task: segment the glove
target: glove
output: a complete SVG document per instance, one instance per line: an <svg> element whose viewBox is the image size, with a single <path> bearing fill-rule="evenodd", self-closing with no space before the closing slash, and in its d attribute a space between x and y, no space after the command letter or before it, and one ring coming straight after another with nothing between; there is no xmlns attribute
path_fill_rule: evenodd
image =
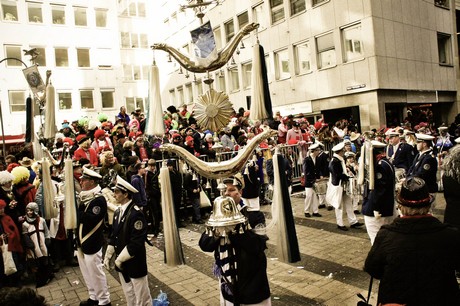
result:
<svg viewBox="0 0 460 306"><path fill-rule="evenodd" d="M373 211L374 215L374 216L377 220L381 218L382 215L377 211Z"/></svg>
<svg viewBox="0 0 460 306"><path fill-rule="evenodd" d="M110 271L111 269L110 265L110 261L115 251L115 250L113 245L108 245L107 248L104 259L103 264L106 269Z"/></svg>
<svg viewBox="0 0 460 306"><path fill-rule="evenodd" d="M127 249L127 247L125 247L117 257L115 261L115 264L118 269L122 270L122 264L126 261L134 257L130 255Z"/></svg>

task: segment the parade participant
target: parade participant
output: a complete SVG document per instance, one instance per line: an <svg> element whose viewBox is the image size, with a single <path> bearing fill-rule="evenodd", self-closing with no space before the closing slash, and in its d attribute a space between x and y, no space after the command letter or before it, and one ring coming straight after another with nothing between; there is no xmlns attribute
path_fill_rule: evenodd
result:
<svg viewBox="0 0 460 306"><path fill-rule="evenodd" d="M397 214L395 204L394 206L395 180L394 167L386 157L385 150L386 144L373 140L371 143L373 153L372 160L374 164L374 189L370 190L368 184L364 185L366 189L363 195L363 212L366 229L372 244L374 243L375 237L381 226L392 222Z"/></svg>
<svg viewBox="0 0 460 306"><path fill-rule="evenodd" d="M112 151L107 151L100 155L101 167L99 171L99 174L103 177L108 174L111 169L115 170L120 177L125 177L125 173L123 167L119 164Z"/></svg>
<svg viewBox="0 0 460 306"><path fill-rule="evenodd" d="M18 228L13 220L5 211L7 204L3 199L0 199L0 244L8 243L8 251L12 252L12 256L16 267L17 272L10 275L5 275L4 269L3 256L0 256L0 287L8 286L15 287L19 286L19 272L18 272L20 264L20 256L23 252L23 248L21 243L20 232Z"/></svg>
<svg viewBox="0 0 460 306"><path fill-rule="evenodd" d="M145 164L143 163L138 163L133 166L136 173L131 176L131 184L138 192L133 195L133 199L138 206L142 208L140 209L145 209L147 205L147 197L145 189L146 184L144 180L145 176Z"/></svg>
<svg viewBox="0 0 460 306"><path fill-rule="evenodd" d="M20 166L13 169L11 173L14 177L13 182L13 188L12 190L16 201L11 201L6 209L6 213L14 220L20 229L20 224L18 218L25 215L25 208L30 202L34 202L36 195L37 190L34 185L33 185L28 181L30 174L29 170L22 166Z"/></svg>
<svg viewBox="0 0 460 306"><path fill-rule="evenodd" d="M174 208L175 213L176 223L178 227L185 227L185 224L181 220L183 219L180 214L180 210L182 203L182 182L183 184L182 176L175 167L175 163L173 159L169 159L167 162L167 167L169 171L171 187L172 187L173 202Z"/></svg>
<svg viewBox="0 0 460 306"><path fill-rule="evenodd" d="M1 200L5 201L6 205L6 210L9 210L10 202L12 202L13 200L12 206L16 206L16 201L14 197L12 186L13 180L14 180L14 176L9 172L5 170L0 172L0 200Z"/></svg>
<svg viewBox="0 0 460 306"><path fill-rule="evenodd" d="M160 233L160 229L161 215L162 214L161 207L161 192L159 182L159 176L160 172L157 168L156 164L156 160L150 159L148 162L148 166L146 169L146 189L149 211L150 211L149 218L148 222L151 222L151 229L152 233L156 236Z"/></svg>
<svg viewBox="0 0 460 306"><path fill-rule="evenodd" d="M448 223L460 229L460 146L454 146L450 151L446 158L443 161L442 167L444 172L442 177L444 197L446 202L446 207L444 213L444 223Z"/></svg>
<svg viewBox="0 0 460 306"><path fill-rule="evenodd" d="M50 244L51 237L48 228L44 219L39 216L39 208L36 202L30 202L26 208L26 214L24 217L24 221L22 224L22 232L25 241L29 241L31 243L25 243L28 249L30 247L30 255L28 250L28 261L35 261L34 265L38 266L35 279L37 288L41 287L49 283L54 277L51 271L48 254L49 256L48 248Z"/></svg>
<svg viewBox="0 0 460 306"><path fill-rule="evenodd" d="M319 202L318 197L313 187L316 180L320 178L319 172L317 166L317 157L321 151L318 143L310 145L309 149L310 153L303 161L303 170L305 181L305 198L304 215L308 218L312 216L317 217L323 217L318 211Z"/></svg>
<svg viewBox="0 0 460 306"><path fill-rule="evenodd" d="M92 143L91 147L95 150L98 155L105 151L113 151L113 146L111 141L107 134L106 134L104 130L100 129L97 129L94 134L94 140Z"/></svg>
<svg viewBox="0 0 460 306"><path fill-rule="evenodd" d="M88 159L93 166L97 167L99 163L97 152L91 147L91 139L87 136L83 134L79 134L76 139L79 147L74 153L74 159L77 160L84 158Z"/></svg>
<svg viewBox="0 0 460 306"><path fill-rule="evenodd" d="M31 159L27 157L24 157L23 159L19 161L19 164L24 167L28 169L30 174L29 179L29 183L33 184L36 176L36 174L32 168L31 167L34 161Z"/></svg>
<svg viewBox="0 0 460 306"><path fill-rule="evenodd" d="M103 227L104 220L107 213L107 203L101 192L101 187L97 184L102 177L94 171L87 168L83 168L83 174L81 178L81 186L82 190L79 195L78 220L77 228L78 232L77 239L77 256L80 268L82 274L88 290L89 296L88 300L80 303L81 306L100 305L111 305L110 300L110 295L108 290L106 276L102 268L102 248L104 244Z"/></svg>
<svg viewBox="0 0 460 306"><path fill-rule="evenodd" d="M417 147L418 153L414 159L412 166L408 169L408 176L418 176L424 180L430 192L434 196L438 189L436 177L437 171L437 162L433 154L432 143L434 137L430 135L422 134L416 134L417 142Z"/></svg>
<svg viewBox="0 0 460 306"><path fill-rule="evenodd" d="M316 158L316 167L318 170L319 178L322 179L329 178L330 175L329 168L330 157L327 151L324 151L324 144L318 140L314 143L318 143L319 147L321 151L320 152ZM326 208L325 193L318 195L319 201L319 208ZM328 210L332 210L333 208L329 203L328 206Z"/></svg>
<svg viewBox="0 0 460 306"><path fill-rule="evenodd" d="M416 177L408 177L403 184L397 199L402 216L394 220L391 224L382 226L369 253L365 262L364 270L373 277L380 280L377 303L379 305L387 305L391 304L427 306L438 305L460 305L460 291L454 272L460 268L460 234L457 228L442 223L430 213L430 205L434 201L423 179Z"/></svg>
<svg viewBox="0 0 460 306"><path fill-rule="evenodd" d="M151 158L153 153L151 148L148 142L143 140L144 139L143 135L138 135L136 139L134 145L134 151L135 153L139 158L141 162L147 162L149 158Z"/></svg>
<svg viewBox="0 0 460 306"><path fill-rule="evenodd" d="M187 192L188 198L192 204L193 212L192 222L196 224L204 224L204 222L201 218L200 205L200 193L202 189L201 185L199 180L195 174L187 173L184 177L184 188Z"/></svg>
<svg viewBox="0 0 460 306"><path fill-rule="evenodd" d="M130 117L126 112L126 107L121 105L119 115L118 113L117 118L122 119L125 126L128 126L130 122Z"/></svg>
<svg viewBox="0 0 460 306"><path fill-rule="evenodd" d="M337 186L340 184L344 184L350 178L347 174L347 169L345 164L344 155L344 142L341 142L332 148L333 153L333 157L329 163L330 179L332 185ZM335 211L337 226L339 230L346 231L349 229L343 224L343 210L345 209L349 223L351 228L358 228L365 224L359 222L354 214L352 204L352 199L343 189L341 203L329 203L334 206L335 205Z"/></svg>
<svg viewBox="0 0 460 306"><path fill-rule="evenodd" d="M265 253L267 237L263 231L265 220L262 212L258 211L249 212L248 219L252 230L248 229L246 224L237 224L234 231L229 232L228 237L222 236L217 230L212 233L205 231L200 238L199 245L202 250L206 252L214 252L215 261L214 268L215 274L219 277L220 295L220 305L253 305L270 306L271 304L269 284L267 274L267 261ZM239 173L234 177L226 179L222 182L226 185L225 196L231 197L237 206L241 207L242 203L241 197L244 189L244 181Z"/></svg>
<svg viewBox="0 0 460 306"><path fill-rule="evenodd" d="M113 230L110 236L104 260L104 266L107 270L111 269L110 262L111 258L116 254L115 265L115 269L119 272L119 276L123 291L125 295L128 306L148 306L152 305L152 300L149 289L147 274L147 264L145 244L147 237L147 223L144 214L138 206L132 196L138 192L134 187L119 176L118 176L116 185L114 188L114 194L117 201L120 206L114 214Z"/></svg>
<svg viewBox="0 0 460 306"><path fill-rule="evenodd" d="M355 214L360 214L359 207L359 193L357 181L358 173L359 168L355 158L356 154L351 151L347 151L344 155L349 178L348 183L346 186L348 193L352 200L352 204L353 210Z"/></svg>
<svg viewBox="0 0 460 306"><path fill-rule="evenodd" d="M386 134L388 137L388 141L389 143L386 149L386 155L389 161L391 162L395 169L395 173L396 183L397 183L404 178L408 170L412 164L413 160L415 156L413 148L408 144L400 141L400 133L394 129L390 129Z"/></svg>
<svg viewBox="0 0 460 306"><path fill-rule="evenodd" d="M292 125L292 128L288 130L286 138L286 144L292 145L293 144L297 144L301 139L302 141L302 136L300 128L300 124L298 122L294 121Z"/></svg>
<svg viewBox="0 0 460 306"><path fill-rule="evenodd" d="M436 148L436 155L438 163L438 171L437 176L438 186L438 190L441 191L443 190L442 180L443 172L442 166L443 160L448 154L450 150L454 145L448 132L448 127L442 126L438 128L439 132L439 136L437 138L435 146Z"/></svg>
<svg viewBox="0 0 460 306"><path fill-rule="evenodd" d="M244 170L243 175L245 189L243 189L242 196L243 203L247 206L247 211L260 211L260 203L259 199L260 191L260 183L258 177L258 166L255 159L251 159L253 160L248 161Z"/></svg>

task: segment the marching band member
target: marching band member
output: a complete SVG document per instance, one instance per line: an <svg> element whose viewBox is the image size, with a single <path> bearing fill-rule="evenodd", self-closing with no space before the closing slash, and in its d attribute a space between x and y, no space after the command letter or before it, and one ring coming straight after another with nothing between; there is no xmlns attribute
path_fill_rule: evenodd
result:
<svg viewBox="0 0 460 306"><path fill-rule="evenodd" d="M309 146L310 154L306 156L303 162L303 171L305 179L305 198L304 215L308 218L312 216L317 217L323 217L318 211L319 202L318 197L313 187L316 180L320 178L318 170L316 166L317 161L317 157L321 151L318 142Z"/></svg>
<svg viewBox="0 0 460 306"><path fill-rule="evenodd" d="M346 161L346 165L348 172L348 176L350 177L348 186L347 191L351 197L352 201L353 210L355 214L360 214L360 212L358 208L359 202L359 198L358 187L356 182L358 175L358 166L356 163L355 158L356 154L355 153L351 151L347 151L344 155Z"/></svg>
<svg viewBox="0 0 460 306"><path fill-rule="evenodd" d="M318 170L319 178L321 179L325 179L329 178L330 173L329 170L329 165L330 159L329 155L327 151L324 151L324 144L318 140L315 142L319 144L320 152L316 158L316 166ZM323 194L318 194L319 202L319 208L323 208L326 207L325 194L326 193L321 193ZM334 208L328 204L328 210L332 210Z"/></svg>
<svg viewBox="0 0 460 306"><path fill-rule="evenodd" d="M386 155L388 159L393 165L395 169L395 173L396 183L406 176L407 171L412 164L413 160L415 156L413 148L408 144L400 141L400 135L398 131L391 129L386 133L389 138L389 143L386 149Z"/></svg>

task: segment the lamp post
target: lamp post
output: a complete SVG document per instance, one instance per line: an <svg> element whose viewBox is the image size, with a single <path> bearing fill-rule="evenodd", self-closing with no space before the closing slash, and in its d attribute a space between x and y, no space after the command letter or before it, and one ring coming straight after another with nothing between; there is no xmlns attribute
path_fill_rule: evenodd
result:
<svg viewBox="0 0 460 306"><path fill-rule="evenodd" d="M2 113L2 109L1 100L0 103L0 118L2 135L3 155L6 155L6 146L4 130L3 117ZM21 60L20 59L11 57L8 57L1 60L0 59L0 64L6 60L15 60L21 62L27 69L27 65Z"/></svg>

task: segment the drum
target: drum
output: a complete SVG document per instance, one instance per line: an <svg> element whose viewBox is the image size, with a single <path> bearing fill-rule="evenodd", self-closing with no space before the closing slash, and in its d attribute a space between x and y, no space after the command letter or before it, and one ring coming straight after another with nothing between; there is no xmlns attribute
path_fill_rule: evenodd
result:
<svg viewBox="0 0 460 306"><path fill-rule="evenodd" d="M351 177L345 185L345 188L346 194L350 196L357 195L359 194L359 190L357 182L357 178L353 177Z"/></svg>
<svg viewBox="0 0 460 306"><path fill-rule="evenodd" d="M314 190L315 190L316 194L321 195L322 195L326 194L327 188L328 179L326 177L325 179L321 179L315 182L313 186Z"/></svg>

